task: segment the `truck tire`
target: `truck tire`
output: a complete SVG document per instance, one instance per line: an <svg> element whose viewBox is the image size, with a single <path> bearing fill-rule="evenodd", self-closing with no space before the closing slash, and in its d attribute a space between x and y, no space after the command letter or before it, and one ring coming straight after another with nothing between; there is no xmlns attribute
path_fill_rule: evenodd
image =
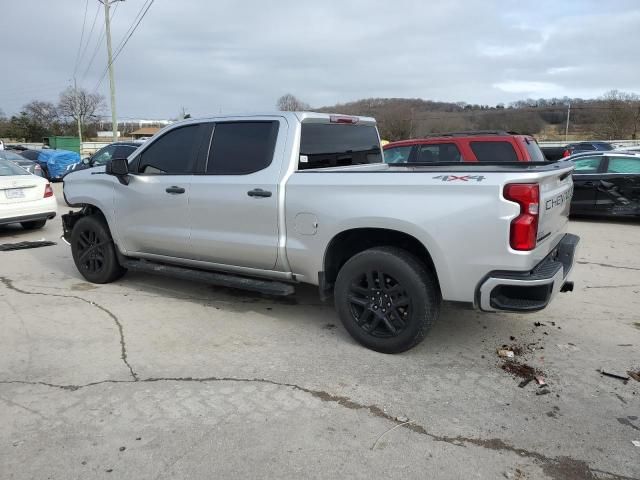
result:
<svg viewBox="0 0 640 480"><path fill-rule="evenodd" d="M399 353L410 349L422 341L439 314L441 299L438 287L434 276L418 258L403 249L392 247L376 247L364 251L350 258L339 271L334 290L335 305L343 325L354 339L366 347L382 353Z"/></svg>
<svg viewBox="0 0 640 480"><path fill-rule="evenodd" d="M46 223L46 219L42 220L38 220L25 222L21 222L21 226L26 230L32 230L39 229L44 227Z"/></svg>
<svg viewBox="0 0 640 480"><path fill-rule="evenodd" d="M109 283L121 278L127 270L120 265L116 253L116 248L105 221L100 216L90 215L81 218L75 223L71 235L71 247L73 259L78 270L88 282L100 284Z"/></svg>

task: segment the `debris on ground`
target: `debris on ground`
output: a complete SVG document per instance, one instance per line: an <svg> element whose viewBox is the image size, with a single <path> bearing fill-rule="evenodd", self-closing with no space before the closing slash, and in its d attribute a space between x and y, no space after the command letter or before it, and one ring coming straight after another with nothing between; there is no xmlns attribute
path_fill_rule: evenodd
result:
<svg viewBox="0 0 640 480"><path fill-rule="evenodd" d="M636 371L627 371L627 373L629 376L630 377L639 382L640 382L640 370Z"/></svg>
<svg viewBox="0 0 640 480"><path fill-rule="evenodd" d="M542 388L536 391L536 395L545 395L551 393L550 389L546 388Z"/></svg>
<svg viewBox="0 0 640 480"><path fill-rule="evenodd" d="M640 447L640 441L633 440L632 443L634 446L639 447Z"/></svg>
<svg viewBox="0 0 640 480"><path fill-rule="evenodd" d="M521 388L523 388L530 383L533 379L532 378L528 378L523 380L517 385Z"/></svg>
<svg viewBox="0 0 640 480"><path fill-rule="evenodd" d="M512 350L502 349L498 349L497 352L498 356L502 357L503 358L514 358L515 355L513 351Z"/></svg>
<svg viewBox="0 0 640 480"><path fill-rule="evenodd" d="M539 386L545 386L547 385L545 380L543 376L539 375L538 375L534 377Z"/></svg>
<svg viewBox="0 0 640 480"><path fill-rule="evenodd" d="M514 361L508 361L500 367L505 371L517 377L525 379L533 379L537 376L542 375L542 372L526 364L522 364Z"/></svg>
<svg viewBox="0 0 640 480"><path fill-rule="evenodd" d="M609 377L618 379L622 380L626 383L629 379L630 377L626 375L624 375L608 370L601 368L599 371L601 374Z"/></svg>
<svg viewBox="0 0 640 480"><path fill-rule="evenodd" d="M41 240L39 241L26 241L15 243L0 244L0 251L7 251L28 249L56 245L56 242Z"/></svg>
<svg viewBox="0 0 640 480"><path fill-rule="evenodd" d="M566 343L568 344L557 344L556 346L561 350L575 352L580 350L580 348L576 346L577 345L570 343Z"/></svg>
<svg viewBox="0 0 640 480"><path fill-rule="evenodd" d="M545 326L545 324L541 322L536 322L535 321L534 326L538 327L543 326Z"/></svg>

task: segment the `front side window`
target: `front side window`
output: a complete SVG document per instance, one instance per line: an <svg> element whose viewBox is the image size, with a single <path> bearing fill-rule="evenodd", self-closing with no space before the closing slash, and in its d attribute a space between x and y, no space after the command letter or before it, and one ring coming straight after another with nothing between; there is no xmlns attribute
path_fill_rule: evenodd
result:
<svg viewBox="0 0 640 480"><path fill-rule="evenodd" d="M620 157L610 157L607 172L610 173L636 174L640 174L640 159L636 158Z"/></svg>
<svg viewBox="0 0 640 480"><path fill-rule="evenodd" d="M93 156L92 161L94 165L104 165L110 161L113 158L116 147L113 145L109 145L100 150Z"/></svg>
<svg viewBox="0 0 640 480"><path fill-rule="evenodd" d="M246 122L231 122L217 123L214 128L213 137L206 168L206 174L240 175L253 173L264 169L270 165L273 158L278 133L279 121L248 121Z"/></svg>
<svg viewBox="0 0 640 480"><path fill-rule="evenodd" d="M118 145L115 151L114 157L112 158L128 158L137 148L138 147L127 145Z"/></svg>
<svg viewBox="0 0 640 480"><path fill-rule="evenodd" d="M197 145L199 125L188 125L188 126L177 128L169 131L156 140L146 149L141 153L138 171L139 173L148 174L188 174L193 171L194 157L193 152L197 150Z"/></svg>
<svg viewBox="0 0 640 480"><path fill-rule="evenodd" d="M416 162L421 163L453 162L457 162L461 161L461 155L457 146L453 143L440 143L436 144L420 145L417 157Z"/></svg>
<svg viewBox="0 0 640 480"><path fill-rule="evenodd" d="M602 157L583 157L573 162L576 167L573 173L580 174L591 173L595 173L598 171L601 161Z"/></svg>
<svg viewBox="0 0 640 480"><path fill-rule="evenodd" d="M511 143L504 141L471 141L470 145L473 152L479 162L518 162L518 157Z"/></svg>
<svg viewBox="0 0 640 480"><path fill-rule="evenodd" d="M382 152L376 127L372 125L357 125L326 123L303 123L301 131L300 158L299 170L363 164L376 163L382 162Z"/></svg>
<svg viewBox="0 0 640 480"><path fill-rule="evenodd" d="M388 148L384 150L384 160L386 164L408 163L411 152L412 146L402 146L396 147Z"/></svg>

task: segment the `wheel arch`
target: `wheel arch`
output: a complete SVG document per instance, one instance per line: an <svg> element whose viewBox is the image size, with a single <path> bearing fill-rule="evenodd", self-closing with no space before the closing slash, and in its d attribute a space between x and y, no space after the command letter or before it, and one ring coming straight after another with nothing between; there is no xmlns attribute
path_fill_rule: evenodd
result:
<svg viewBox="0 0 640 480"><path fill-rule="evenodd" d="M414 236L402 231L393 229L364 227L348 229L338 233L328 243L323 260L323 270L320 274L320 285L321 291L328 291L333 287L340 268L353 256L367 249L384 246L393 246L401 248L406 251L421 259L434 276L439 291L440 285L436 268L431 255L425 245Z"/></svg>

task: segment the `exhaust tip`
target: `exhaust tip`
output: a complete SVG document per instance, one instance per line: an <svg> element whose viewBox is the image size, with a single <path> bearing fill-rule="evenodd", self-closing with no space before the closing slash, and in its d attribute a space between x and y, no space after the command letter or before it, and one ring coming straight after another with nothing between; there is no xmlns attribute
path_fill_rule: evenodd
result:
<svg viewBox="0 0 640 480"><path fill-rule="evenodd" d="M563 293L566 292L572 292L574 288L574 282L572 281L566 281L562 286L560 291Z"/></svg>

